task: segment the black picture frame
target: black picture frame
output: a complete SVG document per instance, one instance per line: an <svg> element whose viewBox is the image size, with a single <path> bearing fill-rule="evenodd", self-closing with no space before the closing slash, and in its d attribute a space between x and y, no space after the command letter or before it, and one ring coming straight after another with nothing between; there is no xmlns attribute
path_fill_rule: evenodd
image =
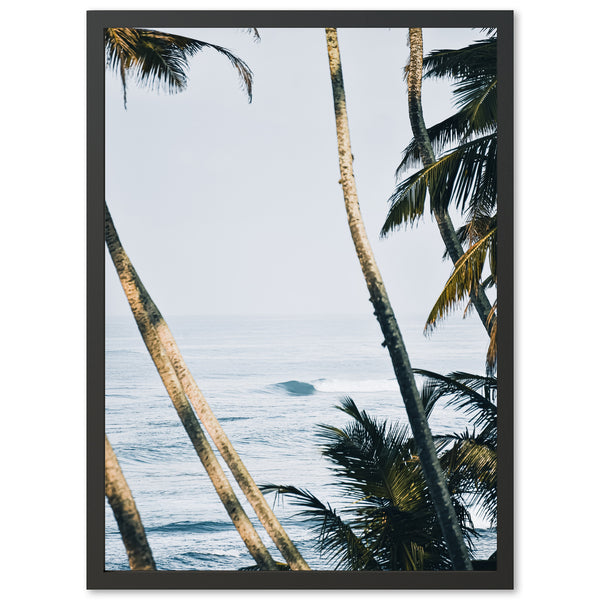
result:
<svg viewBox="0 0 600 600"><path fill-rule="evenodd" d="M513 322L514 275L513 264L513 11L88 11L87 17L87 358L87 589L514 589L513 391L514 387L513 362L514 351ZM104 571L104 361L104 252L103 205L105 185L104 136L104 27L126 27L279 27L498 27L498 50L499 194L502 199L498 212L498 302L502 307L502 322L498 332L498 351L499 395L503 399L498 409L499 442L498 459L498 558L497 571L452 572L352 572L346 571L274 572L222 571Z"/></svg>

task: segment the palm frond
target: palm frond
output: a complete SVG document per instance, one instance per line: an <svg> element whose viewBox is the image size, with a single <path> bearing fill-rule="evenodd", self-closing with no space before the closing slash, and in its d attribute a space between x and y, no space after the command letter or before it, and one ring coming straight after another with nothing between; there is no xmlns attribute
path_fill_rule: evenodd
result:
<svg viewBox="0 0 600 600"><path fill-rule="evenodd" d="M493 377L460 372L455 372L445 375L422 369L413 369L414 373L421 375L424 379L421 395L423 404L428 416L439 401L443 398L446 406L454 406L464 411L474 426L483 426L496 425L497 415L496 398L497 380Z"/></svg>
<svg viewBox="0 0 600 600"><path fill-rule="evenodd" d="M124 99L126 103L126 83L127 75L131 75L139 85L153 89L164 89L171 94L185 89L187 84L188 60L197 53L205 48L209 48L225 56L236 70L247 92L249 101L252 97L252 72L245 62L223 47L183 36L169 34L154 30L133 28L105 28L105 51L107 68L119 72L123 86Z"/></svg>
<svg viewBox="0 0 600 600"><path fill-rule="evenodd" d="M496 198L496 179L494 174L486 172L488 156L495 156L497 144L497 135L490 134L461 145L449 151L430 165L418 171L399 184L389 200L391 205L380 234L383 238L402 225L414 224L423 214L427 195L429 193L431 211L437 210L442 211L447 210L452 201L461 210L472 209L467 203L475 189L478 195L474 198Z"/></svg>
<svg viewBox="0 0 600 600"><path fill-rule="evenodd" d="M367 413L358 410L353 400L346 397L339 409L353 417L352 421L342 429L327 425L318 425L318 436L323 440L322 453L331 463L330 467L339 478L341 486L350 497L354 497L358 506L380 505L389 503L405 510L413 510L419 490L422 494L422 479L416 454L416 447L406 427L372 419Z"/></svg>
<svg viewBox="0 0 600 600"><path fill-rule="evenodd" d="M425 331L432 331L439 320L445 318L455 306L469 296L476 290L480 283L485 261L491 248L496 244L497 226L470 247L455 264L454 269L428 316L425 327Z"/></svg>
<svg viewBox="0 0 600 600"><path fill-rule="evenodd" d="M425 378L422 388L422 397L428 416L437 402L443 398L447 406L454 406L465 411L473 426L473 431L437 436L436 440L440 454L440 462L448 477L449 488L452 494L464 497L478 513L495 523L497 508L497 420L496 393L497 389L497 378L490 375L486 376L462 372L454 372L446 375L415 368L414 372Z"/></svg>
<svg viewBox="0 0 600 600"><path fill-rule="evenodd" d="M488 79L496 77L497 69L497 37L490 37L473 43L466 47L457 49L446 49L434 50L423 60L424 78L450 78L458 80L471 79Z"/></svg>
<svg viewBox="0 0 600 600"><path fill-rule="evenodd" d="M480 100L480 104L473 103L465 106L443 121L428 128L427 132L431 142L433 151L437 155L441 154L451 145L460 144L470 141L477 136L493 134L497 129L496 117L491 118L497 111L496 95L494 90L490 91L494 93L485 94ZM419 167L422 163L416 142L413 138L403 153L403 157L396 171L396 177L399 178L408 168ZM487 115L488 120L481 118Z"/></svg>
<svg viewBox="0 0 600 600"><path fill-rule="evenodd" d="M289 485L279 485L268 484L259 486L263 493L275 493L276 497L283 496L290 497L292 504L305 508L297 514L309 523L312 530L318 532L317 542L322 556L333 564L335 569L345 568L352 570L379 570L379 566L372 553L362 542L349 524L345 523L331 506L322 502L315 496L308 491Z"/></svg>
<svg viewBox="0 0 600 600"><path fill-rule="evenodd" d="M473 436L467 434L455 442L451 449L440 457L440 461L449 478L449 485L454 489L455 493L469 498L471 505L480 515L491 520L493 525L497 516L497 452L495 443L490 443L490 439Z"/></svg>
<svg viewBox="0 0 600 600"><path fill-rule="evenodd" d="M254 41L259 42L261 39L259 32L257 28L246 28L245 31L253 36Z"/></svg>
<svg viewBox="0 0 600 600"><path fill-rule="evenodd" d="M463 83L456 86L453 91L455 98L455 103L464 113L467 118L469 128L465 130L464 136L472 135L479 132L495 128L497 121L497 82L495 79L491 81L476 81L468 80Z"/></svg>

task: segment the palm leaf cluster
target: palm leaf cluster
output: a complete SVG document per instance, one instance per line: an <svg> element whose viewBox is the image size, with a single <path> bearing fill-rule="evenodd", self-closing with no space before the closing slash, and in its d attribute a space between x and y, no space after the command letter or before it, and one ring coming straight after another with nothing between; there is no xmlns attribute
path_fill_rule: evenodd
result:
<svg viewBox="0 0 600 600"><path fill-rule="evenodd" d="M178 92L185 89L187 83L188 59L207 47L227 57L238 73L250 101L252 97L252 72L246 63L224 47L190 38L154 30L134 28L105 28L105 54L107 67L120 75L123 87L124 101L126 105L127 76L131 75L138 85L154 89L164 89L170 93Z"/></svg>
<svg viewBox="0 0 600 600"><path fill-rule="evenodd" d="M495 525L497 518L497 377L455 372L445 375L415 368L414 372L424 378L421 394L422 401L428 416L439 401L443 400L445 404L463 411L469 418L473 430L436 437L441 454L440 461L447 475L450 489L453 494L462 498L482 516Z"/></svg>
<svg viewBox="0 0 600 600"><path fill-rule="evenodd" d="M456 232L465 249L465 254L457 263L444 289L435 303L426 322L426 329L431 329L454 308L480 286L486 288L496 284L496 238L497 182L497 41L495 29L485 31L490 36L461 49L433 51L423 62L425 78L450 78L453 82L453 94L457 112L427 130L434 152L438 158L431 164L418 170L400 181L390 199L390 208L381 231L382 237L403 226L414 225L424 216L427 197L431 212L444 212L454 205L465 218L465 224ZM406 148L396 174L398 179L408 171L422 165L417 143L414 138ZM492 331L488 365L491 371L495 368L495 327ZM489 266L490 276L483 282L482 277L485 264ZM495 319L495 306L490 318Z"/></svg>
<svg viewBox="0 0 600 600"><path fill-rule="evenodd" d="M322 453L329 461L338 482L338 486L348 503L343 509L336 509L307 490L288 485L262 485L263 492L274 492L279 496L289 496L292 503L303 508L298 514L310 524L317 536L317 544L321 554L334 569L363 570L436 570L451 569L452 565L422 473L414 440L410 438L406 427L375 420L365 412L359 410L352 399L346 397L338 408L351 417L349 424L342 428L325 425L319 425L319 436L323 443ZM470 536L475 535L467 510L457 497L452 500L464 534L470 546Z"/></svg>

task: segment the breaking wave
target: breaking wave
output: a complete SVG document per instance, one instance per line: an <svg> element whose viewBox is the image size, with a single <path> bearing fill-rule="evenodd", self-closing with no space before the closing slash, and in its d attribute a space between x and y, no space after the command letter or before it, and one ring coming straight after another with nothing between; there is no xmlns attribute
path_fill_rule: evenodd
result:
<svg viewBox="0 0 600 600"><path fill-rule="evenodd" d="M305 396L314 394L316 390L314 386L310 383L294 380L278 383L273 387L284 389L288 394L293 395Z"/></svg>
<svg viewBox="0 0 600 600"><path fill-rule="evenodd" d="M314 394L315 392L338 393L365 392L391 392L398 391L398 384L395 379L373 380L358 380L328 379L324 378L308 382L294 380L278 383L271 387L285 390L290 395L305 396Z"/></svg>

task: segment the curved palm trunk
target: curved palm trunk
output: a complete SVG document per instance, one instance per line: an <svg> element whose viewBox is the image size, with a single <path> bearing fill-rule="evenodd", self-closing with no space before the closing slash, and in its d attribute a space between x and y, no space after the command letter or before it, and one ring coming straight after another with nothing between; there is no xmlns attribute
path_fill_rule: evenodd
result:
<svg viewBox="0 0 600 600"><path fill-rule="evenodd" d="M471 564L461 531L446 483L445 477L438 460L433 439L415 382L410 363L395 316L368 240L359 205L352 164L352 158L344 88L336 28L326 28L326 34L334 101L341 180L349 227L377 320L380 325L405 405L413 435L418 448L421 465L455 570L472 570Z"/></svg>
<svg viewBox="0 0 600 600"><path fill-rule="evenodd" d="M113 511L128 557L130 568L134 570L156 570L156 566L148 543L143 525L133 497L108 438L105 435L105 494Z"/></svg>
<svg viewBox="0 0 600 600"><path fill-rule="evenodd" d="M423 51L422 32L421 28L409 28L410 57L407 80L408 93L409 115L412 130L424 167L429 166L435 162L435 157L429 136L424 122L421 99L421 88L423 64ZM447 211L434 209L434 215L443 241L454 265L464 253L449 215ZM491 313L492 308L483 288L478 286L470 295L473 304L489 335L491 335L496 316Z"/></svg>
<svg viewBox="0 0 600 600"><path fill-rule="evenodd" d="M148 314L149 297L121 244L108 209L105 204L105 238L109 251L142 337L186 431L219 497L246 546L260 568L266 570L277 570L276 564L261 540L236 496L207 439L204 434L193 410L189 403L173 366L162 345Z"/></svg>
<svg viewBox="0 0 600 600"><path fill-rule="evenodd" d="M310 568L281 525L225 433L190 372L167 324L159 310L145 290L143 294L146 299L146 309L153 325L182 385L185 392L197 415L230 469L240 488L250 503L267 532L292 570L310 570Z"/></svg>

